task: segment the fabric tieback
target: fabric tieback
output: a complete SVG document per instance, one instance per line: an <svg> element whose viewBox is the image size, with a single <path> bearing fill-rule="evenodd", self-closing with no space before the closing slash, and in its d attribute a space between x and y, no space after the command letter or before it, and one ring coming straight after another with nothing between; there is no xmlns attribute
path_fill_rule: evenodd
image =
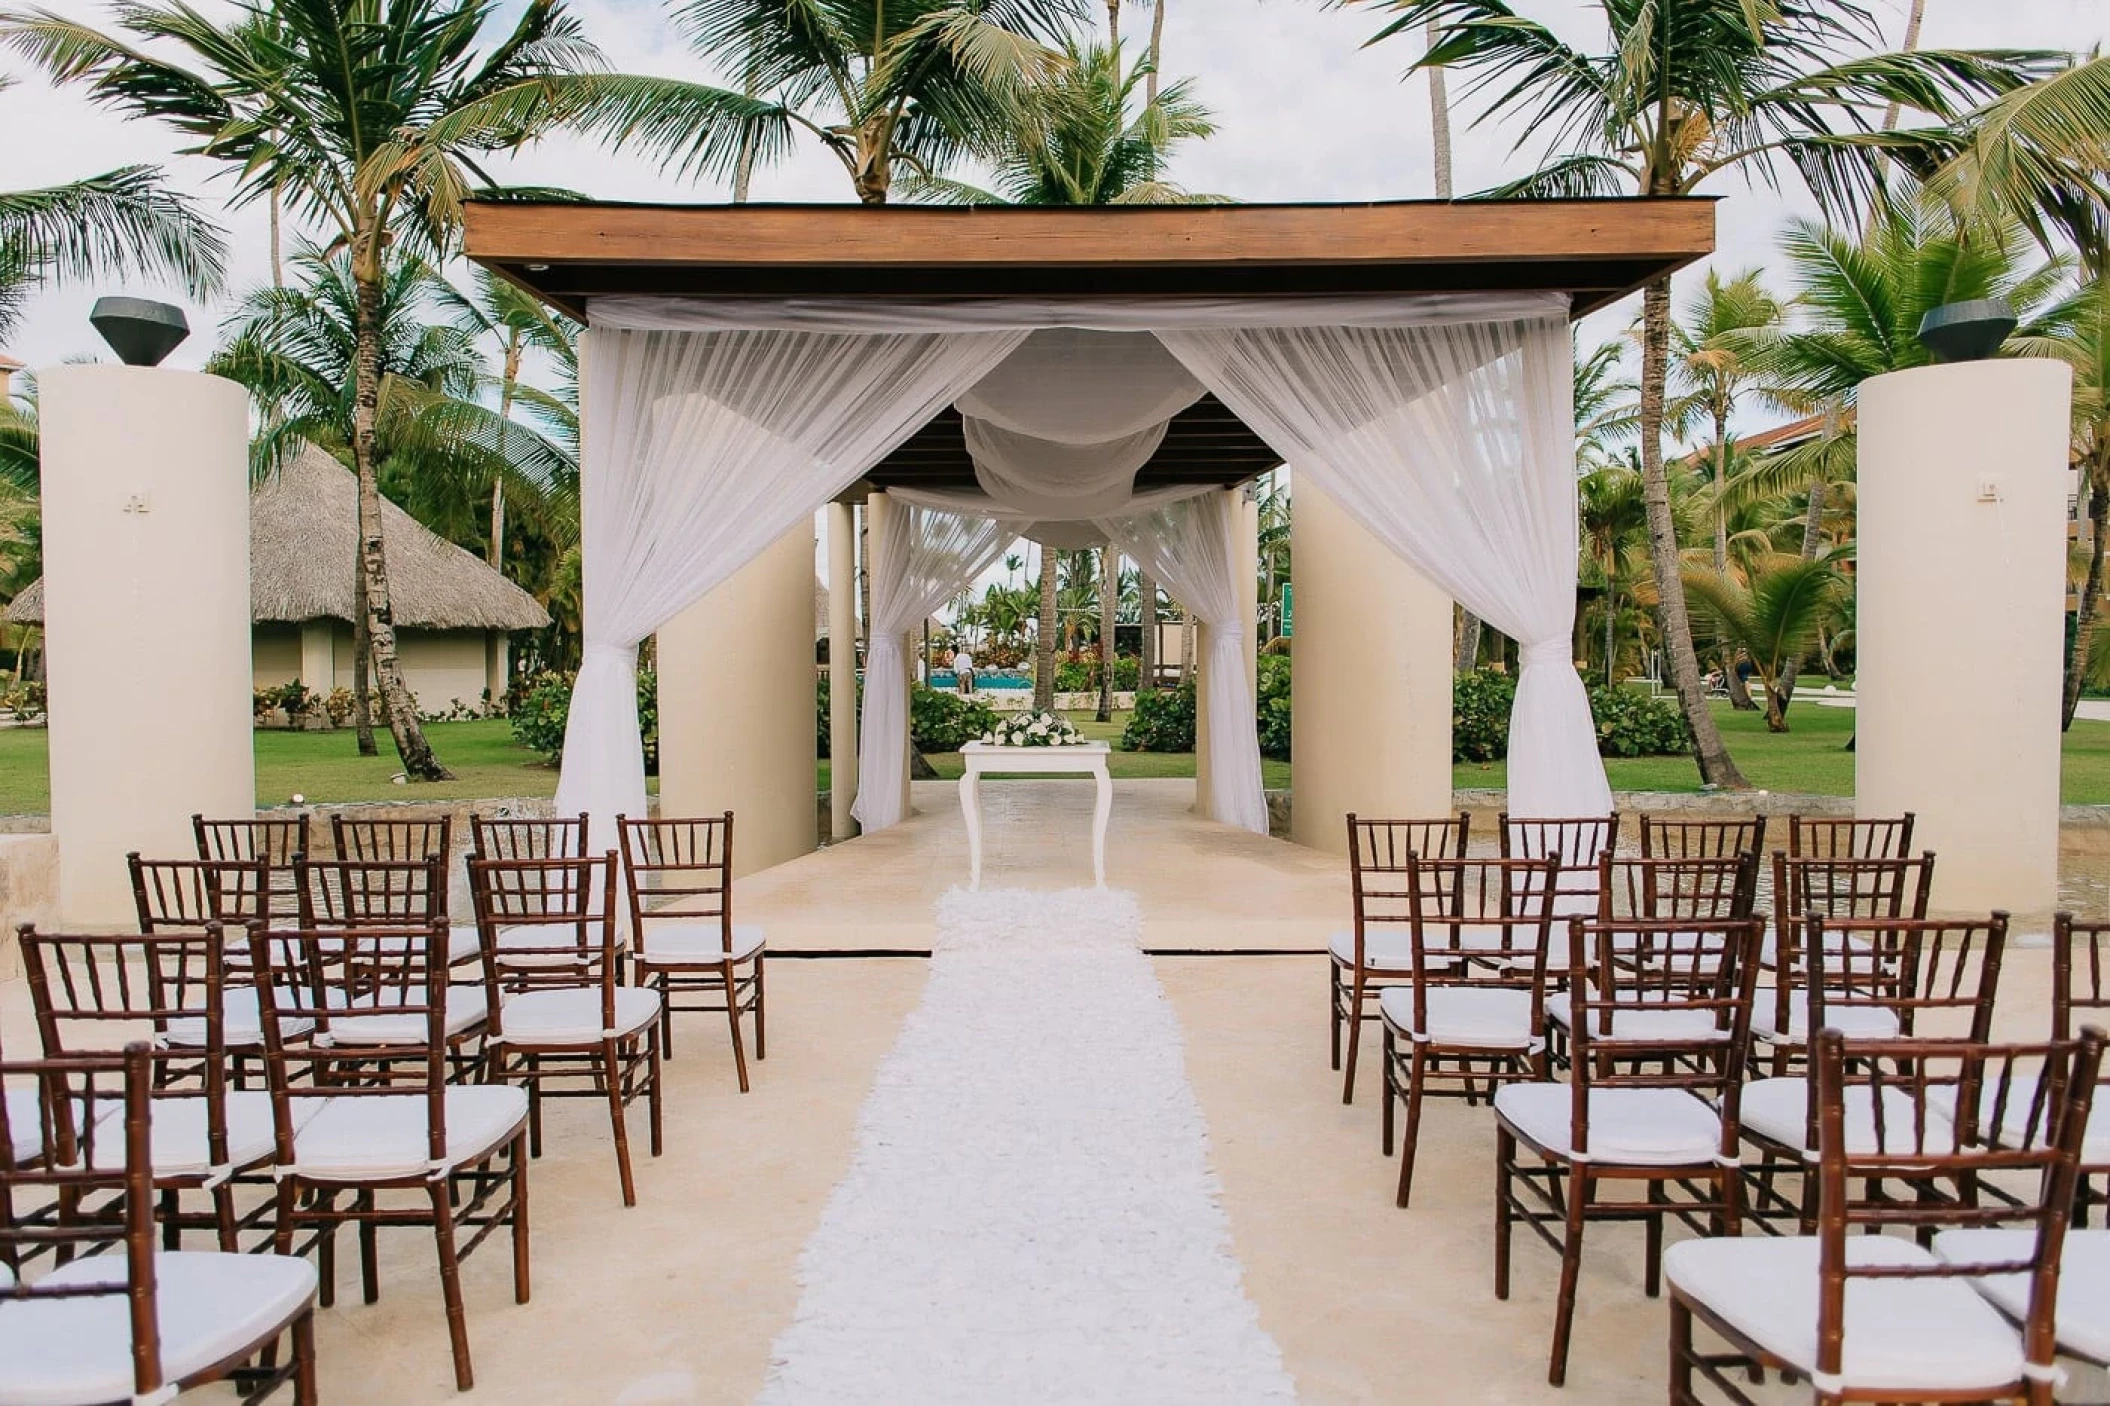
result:
<svg viewBox="0 0 2110 1406"><path fill-rule="evenodd" d="M1574 670L1573 644L1565 637L1519 645L1520 670L1551 664Z"/></svg>

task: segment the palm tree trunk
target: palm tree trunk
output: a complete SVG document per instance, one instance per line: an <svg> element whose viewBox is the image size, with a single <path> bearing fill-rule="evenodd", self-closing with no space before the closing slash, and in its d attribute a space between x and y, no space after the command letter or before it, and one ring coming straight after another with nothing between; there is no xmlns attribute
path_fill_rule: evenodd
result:
<svg viewBox="0 0 2110 1406"><path fill-rule="evenodd" d="M2062 698L2062 731L2071 729L2091 655L2092 635L2101 601L2105 561L2106 535L2110 535L2110 448L2097 453L2094 462L2083 460L2084 471L2088 476L2088 517L2091 533L2088 570L2077 603L2073 638L2068 647Z"/></svg>
<svg viewBox="0 0 2110 1406"><path fill-rule="evenodd" d="M1055 646L1057 627L1057 552L1043 544L1040 548L1040 589L1035 648L1034 707L1038 710L1052 710L1054 699L1055 665Z"/></svg>
<svg viewBox="0 0 2110 1406"><path fill-rule="evenodd" d="M1801 556L1804 561L1815 560L1822 545L1822 522L1828 487L1821 481L1811 487L1807 510ZM1775 713L1783 720L1792 700L1801 662L1799 657L1790 657L1784 661L1780 675L1774 688L1769 713L1769 726ZM1784 721L1778 730L1786 731Z"/></svg>
<svg viewBox="0 0 2110 1406"><path fill-rule="evenodd" d="M1193 678L1196 661L1197 638L1194 618L1182 602L1181 649L1181 678L1183 683Z"/></svg>
<svg viewBox="0 0 2110 1406"><path fill-rule="evenodd" d="M522 334L516 330L510 333L503 365L500 412L501 461L504 457L511 409L514 401L523 352ZM493 569L502 571L504 558L505 515L504 481L500 478L494 480L490 513L488 560Z"/></svg>
<svg viewBox="0 0 2110 1406"><path fill-rule="evenodd" d="M1454 667L1455 672L1470 672L1478 666L1483 634L1483 622L1469 610L1460 607L1460 617L1455 648Z"/></svg>
<svg viewBox="0 0 2110 1406"><path fill-rule="evenodd" d="M355 558L354 567L353 640L353 715L358 754L362 756L379 756L374 729L371 684L372 656L369 624L367 578L361 562ZM358 530L362 541L365 534L365 506L362 498L358 506Z"/></svg>
<svg viewBox="0 0 2110 1406"><path fill-rule="evenodd" d="M1683 587L1680 557L1662 452L1663 406L1667 373L1670 314L1670 281L1667 276L1648 283L1644 293L1643 358L1640 399L1640 450L1651 563L1659 598L1657 606L1659 634L1670 663L1673 681L1693 738L1694 756L1704 783L1729 789L1748 790L1748 784L1727 750L1705 698Z"/></svg>
<svg viewBox="0 0 2110 1406"><path fill-rule="evenodd" d="M381 288L373 244L379 232L365 231L366 249L355 239L353 254L356 286L356 334L354 447L359 489L360 549L367 592L366 611L374 666L390 731L407 775L417 781L452 780L452 775L437 759L423 733L399 665L381 523L381 506L375 461L381 318Z"/></svg>
<svg viewBox="0 0 2110 1406"><path fill-rule="evenodd" d="M1912 0L1901 46L1901 52L1911 53L1917 49L1925 10L1925 0ZM1888 105L1882 125L1882 130L1887 132L1895 129L1900 115L1900 104L1893 102Z"/></svg>
<svg viewBox="0 0 2110 1406"><path fill-rule="evenodd" d="M1118 49L1120 41L1120 0L1105 0L1109 24L1109 48Z"/></svg>
<svg viewBox="0 0 2110 1406"><path fill-rule="evenodd" d="M1154 104L1157 100L1159 85L1158 71L1161 65L1165 7L1169 0L1155 0L1148 51L1149 70L1146 76L1146 104Z"/></svg>
<svg viewBox="0 0 2110 1406"><path fill-rule="evenodd" d="M1617 613L1617 592L1616 587L1608 574L1606 584L1604 603L1605 619L1604 633L1605 685L1608 689L1616 685Z"/></svg>
<svg viewBox="0 0 2110 1406"><path fill-rule="evenodd" d="M1431 103L1434 179L1437 198L1448 201L1453 195L1453 160L1450 115L1448 104L1444 68L1432 66L1427 70ZM1432 21L1426 28L1427 47L1432 50L1439 40L1439 26Z"/></svg>
<svg viewBox="0 0 2110 1406"><path fill-rule="evenodd" d="M1728 578L1726 511L1718 497L1726 481L1729 459L1726 418L1718 409L1716 417L1716 461L1715 482L1717 497L1714 513L1714 567L1716 575L1724 580ZM1751 697L1737 668L1736 649L1726 644L1720 656L1727 691L1732 707L1742 711L1756 710L1758 706Z"/></svg>
<svg viewBox="0 0 2110 1406"><path fill-rule="evenodd" d="M1142 633L1139 657L1138 692L1154 687L1158 655L1158 631L1157 584L1155 578L1146 570L1139 569L1139 617ZM1157 0L1161 7L1166 0Z"/></svg>
<svg viewBox="0 0 2110 1406"><path fill-rule="evenodd" d="M1106 724L1112 720L1113 675L1115 658L1115 620L1117 608L1119 553L1111 544L1102 549L1102 565L1099 595L1099 693L1095 719Z"/></svg>

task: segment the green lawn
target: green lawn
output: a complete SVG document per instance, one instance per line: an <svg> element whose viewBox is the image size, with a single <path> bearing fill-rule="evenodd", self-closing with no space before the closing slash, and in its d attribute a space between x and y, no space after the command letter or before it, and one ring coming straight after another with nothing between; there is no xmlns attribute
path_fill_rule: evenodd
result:
<svg viewBox="0 0 2110 1406"><path fill-rule="evenodd" d="M558 774L514 743L504 721L431 724L427 735L457 780L435 785L397 786L390 781L400 767L384 734L380 758L360 758L350 730L322 733L258 731L256 741L259 804L284 804L296 793L315 803L552 795ZM1767 735L1761 715L1715 706L1731 750L1753 784L1768 790L1850 795L1854 755L1842 749L1855 724L1853 710L1817 707L1805 698L1790 714L1791 733ZM0 814L33 814L49 811L45 731L40 728L0 728ZM2110 723L2078 721L2064 739L2063 799L2070 804L2110 804ZM1691 761L1682 757L1607 760L1607 768L1614 790L1697 791L1699 782ZM1116 753L1109 768L1117 779L1192 776L1193 754ZM1455 766L1454 785L1460 788L1499 788L1507 784L1504 764ZM1113 740L1127 719L1098 725L1087 712L1069 715L1089 737ZM1269 759L1263 763L1266 785L1274 790L1290 785L1290 764ZM952 780L963 771L957 752L929 756L939 775ZM820 789L829 787L830 764L823 759L817 772Z"/></svg>

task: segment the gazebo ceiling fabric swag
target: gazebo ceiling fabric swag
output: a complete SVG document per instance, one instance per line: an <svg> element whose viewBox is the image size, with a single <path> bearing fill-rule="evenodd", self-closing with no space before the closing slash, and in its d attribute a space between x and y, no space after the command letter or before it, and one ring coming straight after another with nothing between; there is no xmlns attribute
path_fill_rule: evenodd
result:
<svg viewBox="0 0 2110 1406"><path fill-rule="evenodd" d="M1533 293L1304 298L1101 300L975 299L946 301L598 298L589 303L583 383L586 436L582 470L585 650L568 723L559 809L643 814L644 786L633 680L638 643L866 472L948 403L982 426L976 476L991 491L989 517L1089 523L1169 579L1207 621L1218 570L1185 555L1214 556L1221 494L1186 507L1114 493L1108 454L1066 453L1143 434L1180 408L1190 383L1215 395L1316 487L1472 611L1519 640L1523 665L1512 724L1509 806L1520 815L1602 814L1611 802L1570 646L1576 570L1571 367L1565 295ZM1247 728L1214 729L1209 814L1265 830L1256 743ZM1211 716L1249 717L1252 705L1242 668L1211 667ZM1045 330L1152 335L1119 339L1046 337L1007 373L1005 363ZM1235 579L1227 621L1209 620L1228 659L1238 652ZM1109 378L1079 370L1094 351L1127 370ZM1090 384L1108 394L1109 414L1092 418ZM1219 676L1245 696L1242 708L1213 692ZM900 581L898 603L906 610L922 592ZM1075 376L1050 371L1067 356Z"/></svg>

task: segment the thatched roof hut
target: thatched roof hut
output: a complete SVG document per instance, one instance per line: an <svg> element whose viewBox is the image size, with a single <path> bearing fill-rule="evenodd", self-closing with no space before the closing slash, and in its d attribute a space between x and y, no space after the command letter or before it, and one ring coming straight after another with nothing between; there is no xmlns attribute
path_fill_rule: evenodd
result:
<svg viewBox="0 0 2110 1406"><path fill-rule="evenodd" d="M309 447L251 492L250 576L253 620L260 623L296 623L319 619L353 620L357 545L356 476L323 451ZM550 617L534 598L474 554L436 535L386 498L382 499L383 533L395 624L413 629L514 631L547 627ZM41 579L22 591L7 608L6 619L14 623L43 623L43 591Z"/></svg>

